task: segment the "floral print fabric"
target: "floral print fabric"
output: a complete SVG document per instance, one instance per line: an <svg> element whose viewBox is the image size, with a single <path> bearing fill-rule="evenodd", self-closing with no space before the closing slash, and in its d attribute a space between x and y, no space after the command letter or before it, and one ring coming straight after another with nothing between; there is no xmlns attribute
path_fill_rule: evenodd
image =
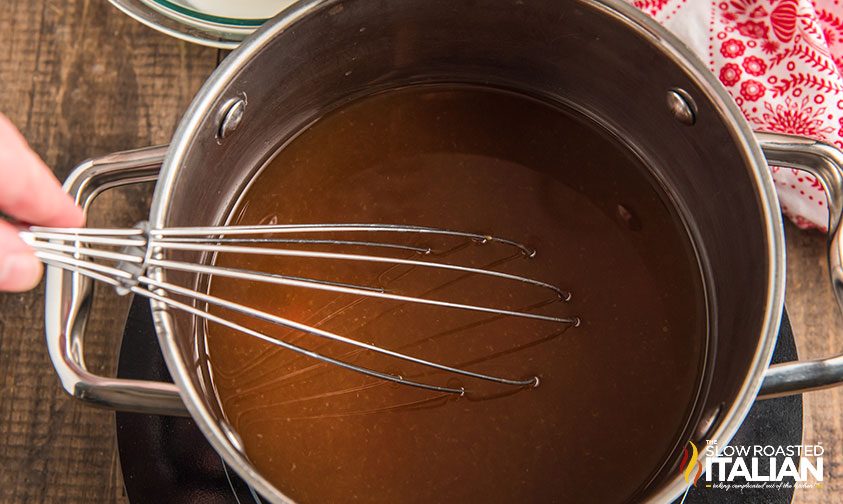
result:
<svg viewBox="0 0 843 504"><path fill-rule="evenodd" d="M843 148L843 11L842 0L629 0L632 4L653 17L685 41L710 68L734 99L754 129L810 137ZM784 214L800 227L825 229L828 221L825 196L820 182L805 172L785 168L771 167Z"/></svg>

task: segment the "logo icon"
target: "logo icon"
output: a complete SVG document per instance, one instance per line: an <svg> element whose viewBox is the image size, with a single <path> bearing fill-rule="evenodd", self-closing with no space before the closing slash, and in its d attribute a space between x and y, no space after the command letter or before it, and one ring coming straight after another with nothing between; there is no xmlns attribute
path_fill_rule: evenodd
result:
<svg viewBox="0 0 843 504"><path fill-rule="evenodd" d="M690 483L693 481L695 488L702 473L702 465L698 463L699 456L699 452L696 446L693 442L689 441L687 446L683 449L683 455L679 466L679 470L684 476L686 483ZM694 475L692 480L692 474L696 467L696 474Z"/></svg>

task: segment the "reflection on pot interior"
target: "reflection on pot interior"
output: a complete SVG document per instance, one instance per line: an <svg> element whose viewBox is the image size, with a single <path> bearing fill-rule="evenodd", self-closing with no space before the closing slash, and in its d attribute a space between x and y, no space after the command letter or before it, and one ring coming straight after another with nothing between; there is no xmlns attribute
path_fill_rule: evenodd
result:
<svg viewBox="0 0 843 504"><path fill-rule="evenodd" d="M500 376L540 376L540 386L515 388L440 373L214 308L214 312L281 339L360 365L469 390L461 397L397 385L318 362L211 323L206 330L207 359L221 409L241 439L250 461L280 490L299 502L626 502L635 499L684 443L701 380L706 344L705 302L700 271L690 238L668 199L635 156L598 126L566 108L505 91L456 85L408 87L362 98L326 114L281 149L240 199L232 224L367 222L432 226L498 235L536 248L535 258L456 238L413 235L388 237L395 243L433 249L432 261L445 260L536 278L573 292L569 303L546 303L548 292L456 272L389 264L232 254L216 260L222 266L381 287L387 291L582 318L582 325L564 330L544 322L323 291L213 278L210 293L358 340L438 362ZM392 255L357 246L292 245L288 248ZM330 238L359 240L361 236L337 233Z"/></svg>

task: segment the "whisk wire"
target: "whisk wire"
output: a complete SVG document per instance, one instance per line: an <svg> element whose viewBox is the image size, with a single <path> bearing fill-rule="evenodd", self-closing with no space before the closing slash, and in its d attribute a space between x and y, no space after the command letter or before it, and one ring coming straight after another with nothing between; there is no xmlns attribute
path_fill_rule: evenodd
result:
<svg viewBox="0 0 843 504"><path fill-rule="evenodd" d="M372 297L396 301L481 312L562 323L574 323L574 319L550 316L526 312L520 312L476 305L463 304L447 301L394 294L386 292L333 285L329 285L309 279L305 280L297 280L289 277L261 272L259 273L248 270L214 266L208 266L178 261L162 260L152 258L147 264L165 269L220 276L287 286L329 291L346 294Z"/></svg>
<svg viewBox="0 0 843 504"><path fill-rule="evenodd" d="M552 291L558 300L568 301L570 294L551 284L526 277L497 271L449 263L362 254L305 250L245 245L303 245L368 247L430 255L432 250L428 247L364 240L289 238L266 238L266 235L300 233L411 233L469 239L479 244L496 243L517 248L525 257L533 257L536 250L513 241L492 236L429 227L375 224L315 224L311 225L289 225L148 229L143 226L132 229L47 228L35 227L20 231L21 238L36 251L36 256L45 264L75 272L114 287L120 292L131 292L157 301L170 308L179 310L319 361L379 379L428 390L461 395L465 393L464 387L445 386L408 379L399 374L364 367L293 344L197 307L196 303L211 305L255 319L381 355L450 374L507 385L523 387L538 385L538 376L517 379L495 376L444 364L364 342L235 302L148 276L145 271L150 267L206 275L270 283L289 287L322 290L341 294L492 314L495 318L504 317L524 318L576 327L580 323L578 317L564 317L394 293L380 287L179 261L159 258L168 250L265 255L325 260L379 263L460 272L461 276L480 275L534 286ZM95 247L123 247L119 252ZM116 265L107 265L92 260L113 261ZM189 303L173 299L173 295L187 299Z"/></svg>
<svg viewBox="0 0 843 504"><path fill-rule="evenodd" d="M348 233L363 232L410 233L468 238L480 242L491 241L519 248L527 257L534 257L536 250L514 241L489 235L422 226L379 224L340 223L342 224L269 225L226 226L208 227L177 227L155 230L151 232L152 237L185 236L232 235L255 234L298 233L330 233L341 232Z"/></svg>
<svg viewBox="0 0 843 504"><path fill-rule="evenodd" d="M214 296L193 291L170 283L157 281L147 277L142 277L140 282L151 286L159 288L245 314L274 324L304 332L320 337L339 342L384 355L428 367L473 378L505 384L526 386L535 383L535 378L523 380L502 378L489 375L456 368L372 345L306 324L301 323ZM273 344L279 340L269 338Z"/></svg>
<svg viewBox="0 0 843 504"><path fill-rule="evenodd" d="M152 245L163 249L193 251L249 254L270 255L288 257L354 261L416 266L428 268L449 270L480 275L490 276L527 283L553 291L563 300L568 300L570 294L550 284L533 279L492 270L487 270L452 264L388 257L357 254L267 248L263 247L255 247L233 246L206 244L190 244L162 241L153 241Z"/></svg>

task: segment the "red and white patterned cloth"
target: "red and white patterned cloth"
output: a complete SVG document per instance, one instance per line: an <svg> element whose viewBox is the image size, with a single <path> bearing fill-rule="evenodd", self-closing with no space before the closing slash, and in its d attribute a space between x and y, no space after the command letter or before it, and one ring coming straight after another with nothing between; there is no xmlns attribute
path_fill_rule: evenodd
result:
<svg viewBox="0 0 843 504"><path fill-rule="evenodd" d="M754 129L806 136L843 147L843 0L627 0L641 10L649 14L683 40L711 69L730 93ZM800 227L826 229L827 223L826 199L821 184L814 178L801 171L773 167L772 171L784 213Z"/></svg>

